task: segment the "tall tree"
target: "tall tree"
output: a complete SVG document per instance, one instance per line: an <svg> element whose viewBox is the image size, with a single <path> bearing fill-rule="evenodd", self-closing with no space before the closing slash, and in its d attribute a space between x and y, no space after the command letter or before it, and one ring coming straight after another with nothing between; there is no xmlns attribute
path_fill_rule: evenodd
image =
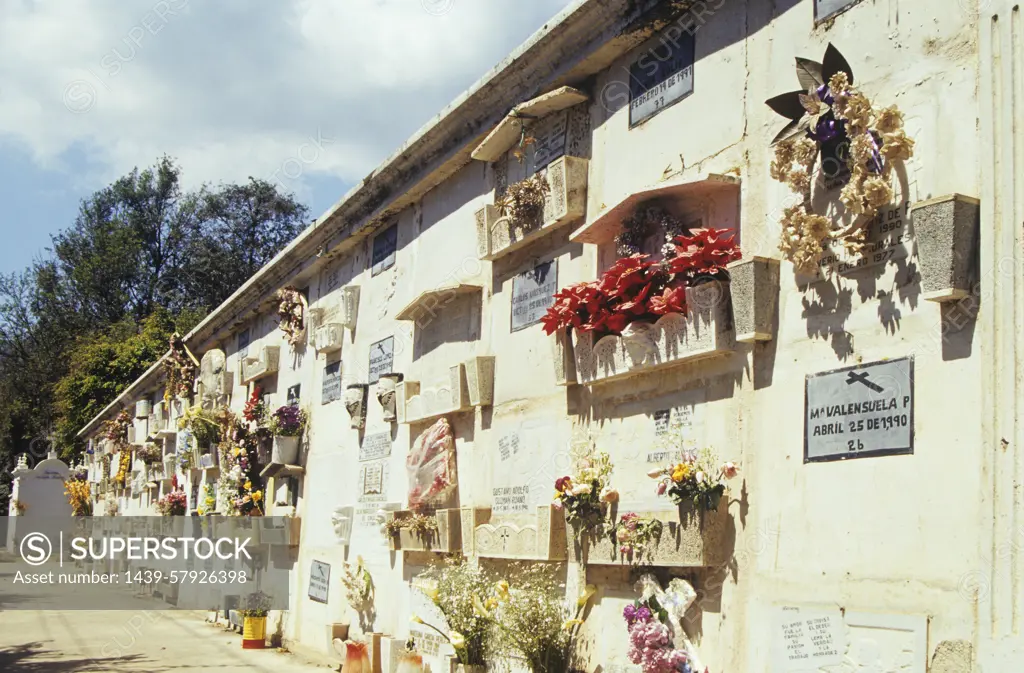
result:
<svg viewBox="0 0 1024 673"><path fill-rule="evenodd" d="M201 212L204 225L201 235L192 240L188 273L183 275L187 293L202 305L214 308L230 295L223 293L225 288L237 289L268 262L304 228L308 213L307 207L295 201L292 196L280 194L274 184L250 176L248 183L225 185L204 195Z"/></svg>
<svg viewBox="0 0 1024 673"><path fill-rule="evenodd" d="M69 228L54 236L49 257L38 260L21 273L0 277L0 478L11 467L12 457L56 426L60 447L67 455L75 451L74 433L165 351L167 330L172 326L183 332L204 312L217 306L275 255L304 227L308 210L290 195L280 194L272 184L251 178L248 183L184 191L180 168L173 160L163 156L151 167L133 171L85 199Z"/></svg>

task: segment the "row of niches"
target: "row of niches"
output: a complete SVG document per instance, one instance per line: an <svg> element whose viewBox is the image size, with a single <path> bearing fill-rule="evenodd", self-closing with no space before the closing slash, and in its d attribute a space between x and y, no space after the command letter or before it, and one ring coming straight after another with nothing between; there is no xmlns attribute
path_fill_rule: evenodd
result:
<svg viewBox="0 0 1024 673"><path fill-rule="evenodd" d="M571 561L593 565L639 565L673 567L707 567L727 562L736 534L730 508L740 494L730 491L730 483L739 470L731 461L720 461L711 449L696 450L689 447L683 432L669 432L659 442L671 448L663 452L655 451L645 459L623 458L618 466L592 442L577 443L570 452L571 464L559 478L540 476L537 467L552 457L540 444L534 446L530 437L501 436L492 454L492 496L488 505L460 506L456 432L444 416L417 436L405 460L408 476L405 502L384 504L378 512L381 538L391 551L450 554L512 560ZM365 444L360 451L360 498L390 493L386 463L392 449L389 435L382 443ZM331 519L340 544L351 545L358 504L336 508ZM486 453L474 446L473 460L480 460ZM558 432L544 432L549 443ZM525 460L533 469L521 469Z"/></svg>

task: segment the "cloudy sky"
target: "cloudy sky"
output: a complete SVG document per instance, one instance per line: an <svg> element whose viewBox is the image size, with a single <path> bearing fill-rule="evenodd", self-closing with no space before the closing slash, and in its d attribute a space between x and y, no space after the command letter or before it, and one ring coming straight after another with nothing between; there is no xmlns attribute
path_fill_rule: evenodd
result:
<svg viewBox="0 0 1024 673"><path fill-rule="evenodd" d="M0 230L6 242L0 249L0 272L15 271L46 251L50 234L71 224L80 200L136 166L147 166L165 152L180 161L187 185L245 180L250 175L278 181L320 215L424 123L563 8L571 0L295 0L253 3L249 0L0 0Z"/></svg>

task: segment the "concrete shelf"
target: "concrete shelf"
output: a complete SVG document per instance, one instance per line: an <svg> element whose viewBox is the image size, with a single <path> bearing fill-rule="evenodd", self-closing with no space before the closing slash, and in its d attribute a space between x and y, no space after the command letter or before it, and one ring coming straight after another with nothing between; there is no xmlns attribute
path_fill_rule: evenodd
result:
<svg viewBox="0 0 1024 673"><path fill-rule="evenodd" d="M739 208L740 178L730 175L708 173L690 177L671 179L625 196L611 207L603 207L599 211L588 216L588 222L571 233L570 240L574 242L597 244L611 243L622 227L622 222L632 214L638 206L655 199L675 199L704 204L710 214L715 214L710 223L718 228L736 228Z"/></svg>
<svg viewBox="0 0 1024 673"><path fill-rule="evenodd" d="M478 356L449 368L447 379L430 381L425 385L418 381L402 381L396 385L396 407L398 423L408 424L437 418L448 414L471 410L476 407L490 405L493 401L494 377L494 356Z"/></svg>
<svg viewBox="0 0 1024 673"><path fill-rule="evenodd" d="M636 512L640 517L660 520L664 526L657 544L640 558L633 558L620 552L620 543L612 541L609 535L585 537L581 542L569 542L575 560L590 565L628 565L634 562L638 565L658 567L705 567L721 565L729 560L729 549L730 517L726 500L724 497L717 510L703 513L694 512L691 507L681 508L677 514L663 512ZM626 513L621 507L619 512Z"/></svg>
<svg viewBox="0 0 1024 673"><path fill-rule="evenodd" d="M462 511L458 509L439 509L434 515L437 525L437 532L425 539L406 528L401 529L397 535L388 536L388 548L393 551L412 551L446 553L458 553L462 551L462 536L461 517ZM416 514L409 510L402 510L387 514L387 521L408 519Z"/></svg>
<svg viewBox="0 0 1024 673"><path fill-rule="evenodd" d="M570 156L562 156L537 173L549 184L549 191L545 201L543 213L535 222L513 222L507 217L502 216L499 207L495 205L486 205L475 213L479 258L491 261L514 251L567 224L582 218L586 211L588 160Z"/></svg>
<svg viewBox="0 0 1024 673"><path fill-rule="evenodd" d="M638 322L630 323L621 335L610 335L595 339L592 333L574 333L572 344L577 381L585 385L627 378L670 366L731 352L734 348L735 338L732 321L730 297L730 282L711 281L686 290L687 312L666 314L654 323ZM564 381L566 371L564 362L560 370L556 358L556 371L560 371Z"/></svg>

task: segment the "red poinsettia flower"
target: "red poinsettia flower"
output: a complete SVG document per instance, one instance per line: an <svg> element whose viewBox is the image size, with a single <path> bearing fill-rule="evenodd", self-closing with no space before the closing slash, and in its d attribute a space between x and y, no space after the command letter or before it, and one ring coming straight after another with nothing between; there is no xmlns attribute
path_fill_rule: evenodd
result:
<svg viewBox="0 0 1024 673"><path fill-rule="evenodd" d="M648 305L650 312L656 315L663 315L669 313L685 313L686 309L685 285L680 283L665 288L662 294L652 296Z"/></svg>
<svg viewBox="0 0 1024 673"><path fill-rule="evenodd" d="M732 230L722 230L710 228L693 230L690 235L680 235L672 241L677 255L670 261L670 272L690 279L698 274L716 275L723 271L728 263L741 258L741 252L732 235L725 236Z"/></svg>
<svg viewBox="0 0 1024 673"><path fill-rule="evenodd" d="M622 303L616 308L617 312L624 313L631 313L637 315L641 315L647 312L647 304L646 300L652 289L652 283L648 282L629 300Z"/></svg>
<svg viewBox="0 0 1024 673"><path fill-rule="evenodd" d="M646 271L654 264L647 259L649 255L641 254L636 254L628 257L618 259L603 275L599 283L599 289L612 298L620 297L627 293L629 289L637 285L642 285L647 282Z"/></svg>

